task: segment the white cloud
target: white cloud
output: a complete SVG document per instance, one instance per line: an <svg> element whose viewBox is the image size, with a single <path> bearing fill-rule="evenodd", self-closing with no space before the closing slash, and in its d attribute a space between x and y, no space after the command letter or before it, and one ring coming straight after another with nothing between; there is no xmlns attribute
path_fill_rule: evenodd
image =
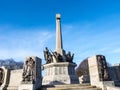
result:
<svg viewBox="0 0 120 90"><path fill-rule="evenodd" d="M45 29L37 28L39 29L34 28L36 29L33 28L29 30L30 29L23 29L7 28L7 29L2 27L1 32L3 28L3 30L5 30L8 32L3 31L5 32L2 34L0 34L0 43L1 41L0 48L0 59L13 58L17 60L22 60L27 56L40 56L38 57L43 58L43 49L45 45L48 42L46 41L52 40L50 39L54 36L54 32L53 34L52 31Z"/></svg>
<svg viewBox="0 0 120 90"><path fill-rule="evenodd" d="M113 49L111 52L111 53L116 54L116 53L120 53L120 48L115 48L117 49Z"/></svg>
<svg viewBox="0 0 120 90"><path fill-rule="evenodd" d="M120 39L119 32L120 34L120 28L115 21L113 22L110 20L106 21L105 18L94 22L89 22L69 24L63 24L62 28L64 49L67 51L71 51L71 53L75 53L75 62L79 63L80 61L78 60L82 60L88 57L93 55L100 54L107 55L107 57L111 57L109 59L110 62L114 62L115 61L115 57L119 57L118 54L119 53L120 53L119 47L120 45L119 41ZM19 58L23 57L27 55L37 55L43 58L43 57L42 53L45 46L47 46L51 49L55 48L55 29L53 33L53 29L49 28L32 28L20 29L22 28L17 29L12 27L11 29L7 27L8 28L1 28L0 32L5 34L0 34L0 43L1 41L0 48L0 59L2 56L6 57L10 56ZM8 32L4 32L4 30L8 31L9 29L12 30ZM4 55L2 55L2 52L4 52ZM14 56L13 54L14 52ZM112 56L113 54L113 58Z"/></svg>
<svg viewBox="0 0 120 90"><path fill-rule="evenodd" d="M64 39L64 43L65 49L72 51L72 53L75 53L75 57L74 60L79 64L81 61L82 60L86 58L94 55L99 54L105 55L108 59L107 61L111 62L109 63L114 63L118 62L118 59L116 58L119 58L120 48L119 49L120 44L119 39L120 41L120 34L119 36L120 31L120 27L115 25L116 23L109 20L111 26L109 26L109 22L106 22L104 18L104 20L97 21L97 24L93 23L87 23L85 26L85 23L82 27L80 24L75 24L69 26L72 27L67 29L71 29L66 31L64 29L63 32L65 32L63 37ZM67 27L69 27L68 25Z"/></svg>

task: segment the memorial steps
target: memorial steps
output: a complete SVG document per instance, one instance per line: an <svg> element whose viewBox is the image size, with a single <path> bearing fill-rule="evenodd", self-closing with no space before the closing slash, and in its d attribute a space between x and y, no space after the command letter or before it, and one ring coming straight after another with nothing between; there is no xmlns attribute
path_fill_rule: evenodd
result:
<svg viewBox="0 0 120 90"><path fill-rule="evenodd" d="M103 90L100 88L95 87L97 86L92 86L89 84L70 84L68 85L57 85L51 86L47 85L49 86L45 85L41 87L43 88L40 90Z"/></svg>

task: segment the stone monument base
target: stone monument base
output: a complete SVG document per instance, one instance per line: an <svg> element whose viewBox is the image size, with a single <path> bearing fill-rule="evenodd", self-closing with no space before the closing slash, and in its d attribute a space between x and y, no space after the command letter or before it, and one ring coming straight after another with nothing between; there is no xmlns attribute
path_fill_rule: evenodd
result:
<svg viewBox="0 0 120 90"><path fill-rule="evenodd" d="M49 85L64 84L78 84L79 82L79 80L75 73L75 68L76 64L74 63L62 62L58 62L60 63L55 63L45 64L43 67L44 71L45 69L46 74L43 78L42 84L45 85Z"/></svg>
<svg viewBox="0 0 120 90"><path fill-rule="evenodd" d="M102 90L108 90L106 89L107 87L108 86L115 86L114 83L114 81L101 81L99 82L98 82L96 86L102 88Z"/></svg>
<svg viewBox="0 0 120 90"><path fill-rule="evenodd" d="M19 86L19 90L36 90L34 86L36 85L33 84L22 84Z"/></svg>
<svg viewBox="0 0 120 90"><path fill-rule="evenodd" d="M101 64L102 66L101 62L104 63L102 62L106 62L106 60L104 56L102 55L94 55L96 56L89 57L88 60L89 69L90 77L90 81L91 85L92 85L102 88L102 90L107 90L106 87L109 86L114 86L114 81L109 81L110 78L107 79L109 80L105 80L104 81L104 77L99 76L102 74L104 74L106 73L102 73L101 70ZM105 74L109 74L110 73L105 72L107 73ZM102 67L105 66L104 64ZM102 78L103 80L101 80ZM107 68L107 65L106 66Z"/></svg>

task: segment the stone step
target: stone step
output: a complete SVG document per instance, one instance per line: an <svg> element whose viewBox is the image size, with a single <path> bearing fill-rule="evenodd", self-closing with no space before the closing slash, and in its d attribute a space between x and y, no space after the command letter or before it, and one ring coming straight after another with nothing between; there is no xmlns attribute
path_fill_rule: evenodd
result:
<svg viewBox="0 0 120 90"><path fill-rule="evenodd" d="M7 90L18 90L18 86L9 86L8 85Z"/></svg>
<svg viewBox="0 0 120 90"><path fill-rule="evenodd" d="M95 87L97 86L90 86L90 84L71 84L69 85L61 85L47 86L43 86L41 90L103 90L100 88Z"/></svg>
<svg viewBox="0 0 120 90"><path fill-rule="evenodd" d="M86 84L71 84L59 85L53 85L56 87L72 87L75 86L73 87L80 86L90 86L90 84L88 83Z"/></svg>
<svg viewBox="0 0 120 90"><path fill-rule="evenodd" d="M68 84L56 85L42 85L42 87L66 87L79 86L90 86L90 84L88 83L84 83L86 84Z"/></svg>
<svg viewBox="0 0 120 90"><path fill-rule="evenodd" d="M67 88L43 88L40 90L103 90L100 88L79 88L77 87L69 88L65 87Z"/></svg>

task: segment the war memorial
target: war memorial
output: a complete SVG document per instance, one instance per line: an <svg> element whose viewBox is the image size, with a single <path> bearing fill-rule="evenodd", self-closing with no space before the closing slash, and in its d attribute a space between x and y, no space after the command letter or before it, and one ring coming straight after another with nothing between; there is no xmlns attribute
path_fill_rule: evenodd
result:
<svg viewBox="0 0 120 90"><path fill-rule="evenodd" d="M104 55L97 55L87 58L88 62L89 75L90 79L90 83L80 83L79 78L76 73L75 71L75 67L78 65L74 62L74 54L69 51L65 51L63 48L62 36L61 25L61 18L60 14L56 14L56 47L54 51L52 51L47 47L45 47L45 49L43 52L44 57L46 62L46 64L42 65L42 61L39 57L35 56L30 56L25 58L23 67L24 68L15 70L9 69L3 66L4 67L0 67L0 90L120 90L120 87L116 87L114 82L111 78L110 73L109 73L107 64L106 59ZM46 71L44 76L42 76L42 70Z"/></svg>

